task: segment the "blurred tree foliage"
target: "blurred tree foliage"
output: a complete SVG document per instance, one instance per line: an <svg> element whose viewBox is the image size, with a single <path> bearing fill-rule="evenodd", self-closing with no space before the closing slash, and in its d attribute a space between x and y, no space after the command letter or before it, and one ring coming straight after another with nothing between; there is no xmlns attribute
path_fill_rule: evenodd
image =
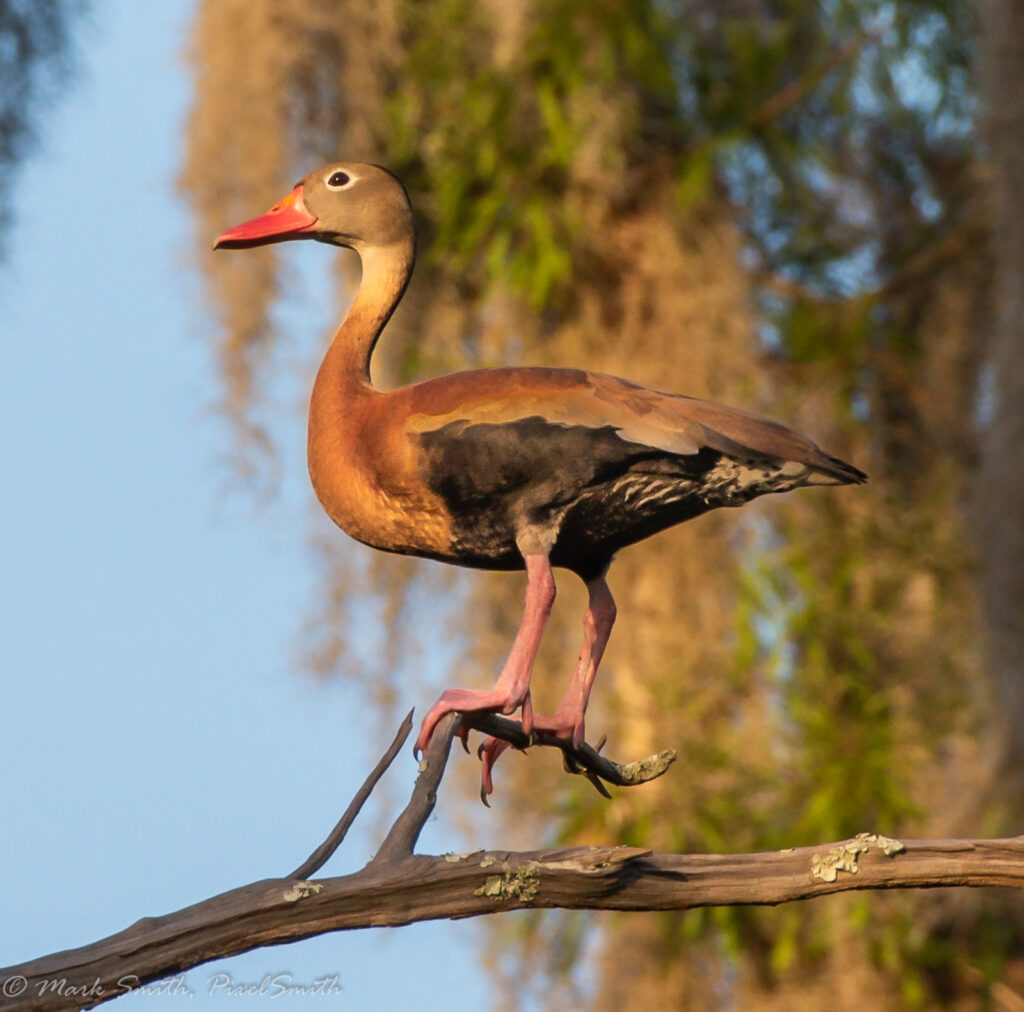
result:
<svg viewBox="0 0 1024 1012"><path fill-rule="evenodd" d="M964 503L976 472L991 303L990 219L978 153L968 0L698 0L674 5L643 0L395 0L361 7L316 0L204 0L198 11L192 55L197 84L182 182L195 207L202 241L276 200L287 183L320 161L344 156L384 162L405 180L416 208L421 254L416 276L382 349L385 382L500 361L592 366L657 386L730 401L782 417L873 475L867 489L816 492L708 516L624 554L610 573L621 611L588 724L628 758L671 743L682 753L677 774L607 804L541 763L509 757L497 769L511 846L552 832L565 841L626 843L675 850L747 850L820 842L871 829L893 835L979 835L1002 827L993 713L982 645L978 585ZM548 1002L608 1008L821 1008L984 1007L992 988L1020 988L1024 975L1019 924L997 897L945 895L846 896L815 905L607 919L538 913L494 928L492 960L511 1000L542 988ZM324 670L352 666L347 626L375 603L387 629L378 683L428 704L414 633L431 584L447 578L455 669L444 681L487 685L513 635L522 585L506 575L439 575L436 568L350 549L337 538L316 548L325 573L315 663ZM282 291L280 251L203 262L222 325L217 337L227 406L244 454L273 440L273 419L262 400L278 332L271 312ZM566 585L539 667L538 707L550 709L570 671L583 597Z"/></svg>
<svg viewBox="0 0 1024 1012"><path fill-rule="evenodd" d="M66 82L72 57L71 41L75 25L89 6L86 0L3 0L0 4L0 169L5 175L5 184L0 191L0 260L5 252L1 238L13 219L12 197L15 191L11 183L12 175L37 143L39 117L42 109Z"/></svg>

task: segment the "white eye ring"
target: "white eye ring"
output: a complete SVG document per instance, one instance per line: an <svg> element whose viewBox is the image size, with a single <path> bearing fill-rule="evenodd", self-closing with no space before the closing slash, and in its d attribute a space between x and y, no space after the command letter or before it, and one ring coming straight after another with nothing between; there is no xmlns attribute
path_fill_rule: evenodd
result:
<svg viewBox="0 0 1024 1012"><path fill-rule="evenodd" d="M342 170L335 169L328 173L324 180L325 184L329 189L336 190L342 189L350 185L354 181L354 177L349 173Z"/></svg>

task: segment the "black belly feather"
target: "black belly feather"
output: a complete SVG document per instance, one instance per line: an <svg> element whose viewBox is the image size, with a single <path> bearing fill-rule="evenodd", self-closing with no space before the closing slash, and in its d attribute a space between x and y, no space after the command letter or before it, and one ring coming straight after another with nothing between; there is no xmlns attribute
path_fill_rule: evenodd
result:
<svg viewBox="0 0 1024 1012"><path fill-rule="evenodd" d="M451 552L462 565L502 570L523 568L515 537L525 525L553 530L552 563L573 570L586 579L601 573L617 550L717 506L737 504L772 488L743 492L718 479L724 454L707 447L691 455L679 455L622 439L614 426L593 427L556 424L538 416L501 424L453 422L433 431L417 433L423 479L444 502L453 520ZM767 462L758 464L768 478L780 465Z"/></svg>

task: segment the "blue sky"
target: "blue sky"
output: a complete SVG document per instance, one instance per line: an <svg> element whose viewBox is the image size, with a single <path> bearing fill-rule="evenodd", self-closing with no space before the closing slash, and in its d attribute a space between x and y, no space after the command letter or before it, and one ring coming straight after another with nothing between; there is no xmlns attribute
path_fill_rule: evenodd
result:
<svg viewBox="0 0 1024 1012"><path fill-rule="evenodd" d="M2 797L7 816L0 852L6 886L0 930L0 966L83 944L249 881L288 872L321 840L386 744L372 735L378 719L359 714L357 695L346 685L318 683L297 669L295 644L314 589L306 544L310 503L300 437L282 449L283 494L261 509L230 488L224 463L229 441L208 408L217 392L205 327L188 211L174 193L190 84L182 60L192 5L97 0L92 24L82 36L80 74L45 122L42 148L17 179L17 223L9 239L10 261L0 273L0 460L5 480L0 503L0 669L3 676ZM336 974L343 991L331 1004L351 1008L481 1006L490 996L479 967L479 922L438 922L395 930L340 933L200 967L186 975L192 1007L231 1000L208 992L216 973L245 984L283 973L299 984ZM371 810L323 874L341 874L362 866L375 846ZM420 847L436 853L462 846L442 806ZM184 996L135 996L120 1000L117 1008L173 1008ZM407 750L389 776L392 795L401 795L416 770ZM309 326L319 333L334 321L311 311ZM425 689L409 685L410 706ZM485 827L477 845L496 843ZM451 805L474 805L472 793Z"/></svg>

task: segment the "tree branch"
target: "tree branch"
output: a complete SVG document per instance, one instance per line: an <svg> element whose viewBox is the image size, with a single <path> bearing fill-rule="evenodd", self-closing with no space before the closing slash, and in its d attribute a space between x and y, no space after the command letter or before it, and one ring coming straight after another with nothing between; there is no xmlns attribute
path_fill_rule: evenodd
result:
<svg viewBox="0 0 1024 1012"><path fill-rule="evenodd" d="M748 121L748 129L755 131L761 130L809 95L835 70L856 58L867 45L877 42L883 34L882 29L872 29L858 32L828 54L817 64L807 69L805 73L761 103Z"/></svg>
<svg viewBox="0 0 1024 1012"><path fill-rule="evenodd" d="M411 732L413 711L410 710L398 731L391 745L359 790L337 824L322 844L288 877L292 879L304 880L316 873L329 859L340 845L377 783L390 766Z"/></svg>
<svg viewBox="0 0 1024 1012"><path fill-rule="evenodd" d="M460 724L460 713L450 713L435 728L426 752L420 764L420 769L409 804L397 819L368 867L398 861L412 856L414 846L423 827L436 805L437 793L446 765L454 735Z"/></svg>
<svg viewBox="0 0 1024 1012"><path fill-rule="evenodd" d="M988 840L900 841L867 833L835 844L745 855L664 855L629 847L570 847L523 852L481 851L461 855L424 856L411 851L434 805L458 719L452 714L436 728L409 803L388 834L376 857L358 873L311 882L292 878L261 880L159 918L145 918L126 930L95 943L0 970L0 1009L40 1012L92 1007L144 984L215 959L333 931L411 923L422 920L477 916L528 907L609 910L678 910L701 906L747 904L770 905L851 890L948 886L1003 886L1024 889L1024 837ZM409 718L337 827L299 871L326 861L408 733Z"/></svg>
<svg viewBox="0 0 1024 1012"><path fill-rule="evenodd" d="M495 714L483 713L462 715L462 726L507 741L522 752L533 746L557 747L563 754L563 761L567 772L584 775L604 797L611 797L603 786L602 781L618 786L636 786L653 780L665 773L677 757L676 751L669 749L630 763L618 763L600 755L605 739L601 739L596 748L584 742L579 748L551 733L536 729L530 734L524 733L520 723Z"/></svg>

